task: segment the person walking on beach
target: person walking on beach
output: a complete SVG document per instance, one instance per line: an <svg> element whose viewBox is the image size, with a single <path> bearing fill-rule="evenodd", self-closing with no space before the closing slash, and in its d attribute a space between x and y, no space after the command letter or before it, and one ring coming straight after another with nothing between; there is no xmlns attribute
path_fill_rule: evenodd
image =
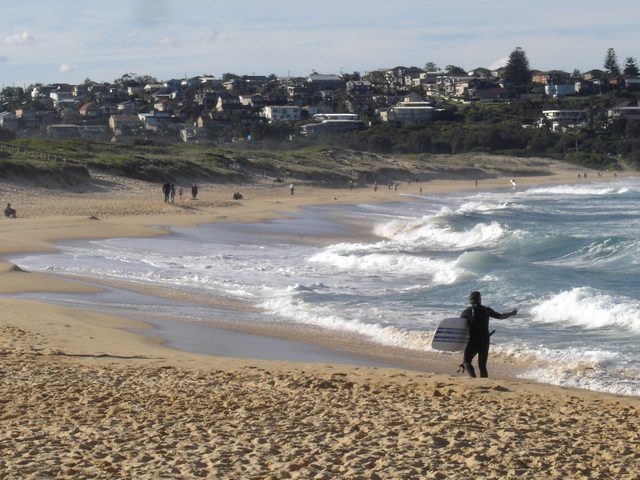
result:
<svg viewBox="0 0 640 480"><path fill-rule="evenodd" d="M182 185L179 185L178 188L178 197L180 201L182 201L183 195L183 189Z"/></svg>
<svg viewBox="0 0 640 480"><path fill-rule="evenodd" d="M516 309L506 313L499 313L488 307L482 305L481 294L479 291L474 291L469 294L469 299L471 306L464 310L460 316L466 319L469 330L469 338L464 353L462 366L467 374L475 379L476 375L472 362L475 356L478 355L478 364L481 378L487 378L488 374L486 366L488 358L490 342L489 323L489 318L504 319L508 318L517 314L518 310Z"/></svg>
<svg viewBox="0 0 640 480"><path fill-rule="evenodd" d="M171 184L170 187L170 203L174 203L176 194L176 186L175 184Z"/></svg>
<svg viewBox="0 0 640 480"><path fill-rule="evenodd" d="M162 191L163 189L164 198L164 202L167 203L169 202L169 198L171 190L171 184L168 182L170 181L166 181L163 186Z"/></svg>
<svg viewBox="0 0 640 480"><path fill-rule="evenodd" d="M193 200L197 199L198 189L196 183L193 183L192 185L191 192L192 198Z"/></svg>
<svg viewBox="0 0 640 480"><path fill-rule="evenodd" d="M291 183L289 189L290 187L290 194L293 195L294 195L294 191L295 187L293 183Z"/></svg>

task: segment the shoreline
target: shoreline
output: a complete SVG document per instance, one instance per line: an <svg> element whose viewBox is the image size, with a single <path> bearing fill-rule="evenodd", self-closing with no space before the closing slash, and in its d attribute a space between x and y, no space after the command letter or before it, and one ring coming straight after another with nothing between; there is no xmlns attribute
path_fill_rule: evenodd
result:
<svg viewBox="0 0 640 480"><path fill-rule="evenodd" d="M0 365L1 425L0 442L0 476L8 478L38 478L48 475L64 478L195 478L467 478L471 477L572 478L581 477L634 478L640 466L640 459L633 447L640 439L640 399L503 378L476 379L417 370L323 363L247 359L205 355L172 349L149 333L148 322L10 296L26 292L97 293L100 287L45 274L23 272L3 260L0 264ZM255 222L281 217L293 209L322 204L404 201L399 195L411 193L404 184L398 192L298 187L292 200L287 188L229 186L204 194L198 205L164 206L155 184L136 195L118 192L114 195L74 194L68 198L32 190L32 210L18 208L18 213L41 210L41 214L0 221L0 254L54 251L56 241L122 236L137 237L163 235L169 226L187 226L220 221ZM577 168L561 175L518 179L519 186L577 183ZM471 179L455 182L445 180L422 183L432 194L476 189ZM508 177L491 182L493 188L509 188ZM227 200L239 189L246 198L240 203ZM489 190L489 182L481 181L479 190Z"/></svg>
<svg viewBox="0 0 640 480"><path fill-rule="evenodd" d="M95 215L67 218L44 216L19 219L26 223L27 232L15 232L22 245L11 244L13 232L0 227L0 237L5 240L0 248L2 258L20 253L38 253L56 250L55 242L120 237L149 237L171 234L171 227L192 226L218 222L252 223L281 218L305 207L321 205L367 203L382 203L410 201L412 195L420 193L407 191L419 189L428 194L447 194L466 191L494 191L498 189L511 189L508 177L482 181L479 188L470 180L436 180L401 186L400 191L382 188L375 191L371 188L349 189L328 189L320 187L299 187L297 195L291 196L286 186L260 185L245 186L251 194L241 202L225 202L223 198L231 198L237 187L217 188L211 196L206 194L197 211L158 213L141 215L115 209L116 215L102 219ZM354 334L347 339L333 332L307 326L300 326L293 331L289 325L254 325L245 322L231 323L214 319L207 323L213 328L304 343L327 349L326 353L337 352L369 358L383 363L392 362L399 367L424 368L433 373L453 374L457 369L448 354L436 352L420 352L403 348L381 347L373 342ZM52 274L24 272L11 263L0 260L0 294L8 295L23 293L77 293L94 294L102 291L101 285L118 284L126 290L163 298L178 298L188 302L205 304L209 301L201 297L154 286L68 277ZM533 176L521 178L519 187L545 186L557 184L574 184L580 182L575 173L583 168L557 171L547 176ZM516 368L499 362L491 369L498 372L499 379L517 380ZM597 184L625 177L597 177ZM169 347L170 352L187 354L194 353ZM143 343L155 334L141 334ZM131 315L125 316L124 323L134 321ZM150 192L147 188L143 193L148 203ZM148 321L147 326L139 331L152 331ZM160 203L159 194L150 203ZM163 207L173 210L177 207L170 204ZM104 199L97 203L103 206Z"/></svg>

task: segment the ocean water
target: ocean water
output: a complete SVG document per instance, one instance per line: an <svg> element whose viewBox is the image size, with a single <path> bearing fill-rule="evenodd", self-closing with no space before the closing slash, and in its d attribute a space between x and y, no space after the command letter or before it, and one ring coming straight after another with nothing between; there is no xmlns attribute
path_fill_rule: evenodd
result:
<svg viewBox="0 0 640 480"><path fill-rule="evenodd" d="M640 396L640 179L626 179L608 183L570 185L434 196L428 195L428 184L424 184L425 195L410 195L407 202L378 205L327 206L308 208L288 218L253 224L217 224L173 229L173 235L146 239L112 239L61 243L58 253L14 256L11 260L23 269L131 281L175 288L217 298L231 298L257 308L252 312L213 311L197 307L180 311L180 315L205 324L209 315L223 316L225 320L243 319L259 323L302 324L362 335L381 345L429 351L432 332L440 319L459 314L467 305L468 292L480 289L485 304L501 312L517 307L520 314L507 320L492 320L492 354L524 368L523 377L542 382ZM162 313L163 304L132 306Z"/></svg>

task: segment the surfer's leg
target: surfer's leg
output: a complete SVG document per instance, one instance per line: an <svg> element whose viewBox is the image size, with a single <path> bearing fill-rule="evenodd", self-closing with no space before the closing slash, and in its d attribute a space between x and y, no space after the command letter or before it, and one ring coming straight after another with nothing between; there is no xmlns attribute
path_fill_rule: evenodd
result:
<svg viewBox="0 0 640 480"><path fill-rule="evenodd" d="M465 371L467 375L474 378L476 377L475 370L471 362L475 356L477 352L476 346L470 342L466 346L464 353L463 360L463 364Z"/></svg>
<svg viewBox="0 0 640 480"><path fill-rule="evenodd" d="M480 375L483 378L488 378L487 364L489 352L489 342L487 342L486 345L482 345L479 349L478 356L478 360Z"/></svg>

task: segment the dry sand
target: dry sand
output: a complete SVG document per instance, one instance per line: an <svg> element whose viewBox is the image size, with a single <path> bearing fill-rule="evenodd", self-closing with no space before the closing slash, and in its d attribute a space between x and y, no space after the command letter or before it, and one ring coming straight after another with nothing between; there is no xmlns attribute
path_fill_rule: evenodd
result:
<svg viewBox="0 0 640 480"><path fill-rule="evenodd" d="M197 355L172 350L151 339L124 330L145 326L120 318L5 296L0 303L0 478L177 478L265 479L270 478L372 479L459 478L640 478L640 401L636 399L507 380L473 380L455 376L402 370L233 359ZM147 226L185 225L217 221L257 221L304 205L335 202L396 201L399 193L416 193L420 186L432 193L476 187L471 180L402 184L397 192L367 188L329 190L299 184L292 198L285 185L202 186L199 200L167 205L162 202L159 186L101 176L99 189L83 192L50 191L22 185L0 183L0 196L18 209L18 220L0 219L0 253L51 250L51 241L67 238L154 235L164 230ZM6 263L0 265L0 293L10 294L28 291L89 291L93 288L45 275L22 272ZM553 176L518 178L519 184L576 182L577 170L568 170ZM508 187L508 178L481 181L481 189ZM230 199L233 191L241 191L246 199L235 203Z"/></svg>

